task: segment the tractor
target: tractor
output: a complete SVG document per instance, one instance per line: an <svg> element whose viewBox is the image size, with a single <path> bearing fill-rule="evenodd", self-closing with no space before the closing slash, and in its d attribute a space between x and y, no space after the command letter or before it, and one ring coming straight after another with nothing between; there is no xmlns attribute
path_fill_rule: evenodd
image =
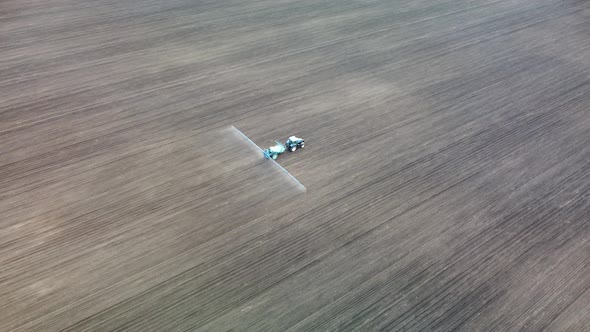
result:
<svg viewBox="0 0 590 332"><path fill-rule="evenodd" d="M263 151L264 158L276 160L278 156L288 150L292 152L296 151L299 148L304 148L304 139L294 136L290 136L284 144L280 143L279 141L275 141L277 144Z"/></svg>
<svg viewBox="0 0 590 332"><path fill-rule="evenodd" d="M304 139L296 137L297 136L293 136L289 137L285 144L285 148L291 151L292 152L296 151L299 148L304 148Z"/></svg>

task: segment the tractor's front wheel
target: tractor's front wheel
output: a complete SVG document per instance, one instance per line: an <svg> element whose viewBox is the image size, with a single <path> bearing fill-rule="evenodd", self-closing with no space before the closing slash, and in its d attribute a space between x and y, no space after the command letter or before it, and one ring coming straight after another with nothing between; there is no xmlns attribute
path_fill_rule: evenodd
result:
<svg viewBox="0 0 590 332"><path fill-rule="evenodd" d="M293 146L290 148L291 152L295 152L297 150L297 146Z"/></svg>
<svg viewBox="0 0 590 332"><path fill-rule="evenodd" d="M304 143L301 143L300 146L300 148L304 148Z"/></svg>
<svg viewBox="0 0 590 332"><path fill-rule="evenodd" d="M272 157L273 160L276 160L277 158L277 154L273 154Z"/></svg>

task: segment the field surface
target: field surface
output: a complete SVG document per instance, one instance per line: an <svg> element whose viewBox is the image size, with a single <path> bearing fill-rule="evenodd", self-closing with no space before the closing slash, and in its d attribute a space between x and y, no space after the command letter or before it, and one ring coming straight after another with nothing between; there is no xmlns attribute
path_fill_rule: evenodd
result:
<svg viewBox="0 0 590 332"><path fill-rule="evenodd" d="M578 0L2 0L0 10L0 331L582 331L590 324L590 3ZM271 161L264 160L256 146L239 134L238 129L263 149L294 134L306 139L305 149L280 156L278 161L303 187Z"/></svg>

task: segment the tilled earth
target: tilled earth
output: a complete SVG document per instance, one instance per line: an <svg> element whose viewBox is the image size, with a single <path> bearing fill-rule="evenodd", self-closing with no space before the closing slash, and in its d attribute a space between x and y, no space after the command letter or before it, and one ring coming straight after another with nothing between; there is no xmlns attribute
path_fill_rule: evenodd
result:
<svg viewBox="0 0 590 332"><path fill-rule="evenodd" d="M0 11L0 331L544 331L580 331L590 327L590 43L590 2L571 0L166 0L3 0ZM237 132L235 127L263 148L294 134L306 139L305 149L279 156L278 162L306 187L306 191Z"/></svg>

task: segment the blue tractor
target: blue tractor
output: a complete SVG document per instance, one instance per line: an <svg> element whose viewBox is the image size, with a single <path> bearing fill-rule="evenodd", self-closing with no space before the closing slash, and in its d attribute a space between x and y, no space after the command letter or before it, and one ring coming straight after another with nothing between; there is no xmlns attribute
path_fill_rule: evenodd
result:
<svg viewBox="0 0 590 332"><path fill-rule="evenodd" d="M283 144L276 140L276 145L264 150L263 155L264 153L265 158L270 159L276 160L278 156L288 150L292 152L296 151L299 148L304 148L304 140L295 136L290 136L287 141Z"/></svg>
<svg viewBox="0 0 590 332"><path fill-rule="evenodd" d="M290 150L292 152L296 151L299 148L304 148L304 139L296 137L297 136L290 136L286 142L285 144L285 148Z"/></svg>

